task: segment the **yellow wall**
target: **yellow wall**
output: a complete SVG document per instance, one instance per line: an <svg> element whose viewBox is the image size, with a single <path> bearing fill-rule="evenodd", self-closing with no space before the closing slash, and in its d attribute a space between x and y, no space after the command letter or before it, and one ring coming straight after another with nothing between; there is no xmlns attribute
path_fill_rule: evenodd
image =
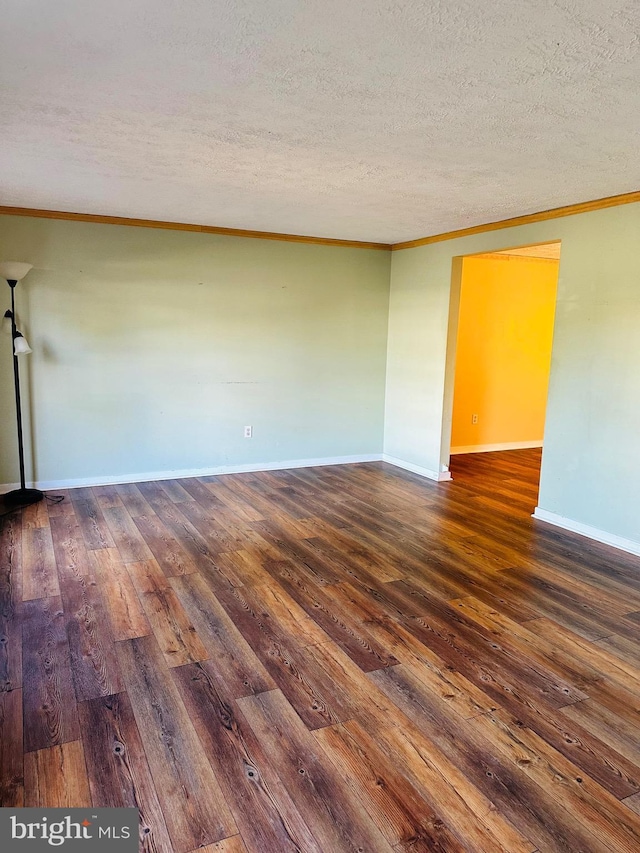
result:
<svg viewBox="0 0 640 853"><path fill-rule="evenodd" d="M542 444L549 375L558 272L558 261L495 256L491 258L464 258L463 265L456 359L451 447L453 452L496 449L495 445L531 446L535 443ZM478 424L473 424L473 414L478 416Z"/></svg>

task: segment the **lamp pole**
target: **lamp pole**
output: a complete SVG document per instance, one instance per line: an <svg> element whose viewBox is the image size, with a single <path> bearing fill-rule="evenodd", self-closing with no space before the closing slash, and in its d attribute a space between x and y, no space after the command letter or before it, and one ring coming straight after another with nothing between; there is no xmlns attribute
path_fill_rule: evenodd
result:
<svg viewBox="0 0 640 853"><path fill-rule="evenodd" d="M14 342L17 334L17 329L15 319L15 288L17 284L17 280L8 280L8 284L11 290L11 331L14 379L17 423L20 477L20 491L26 491L23 435L19 369L18 358L15 352Z"/></svg>
<svg viewBox="0 0 640 853"><path fill-rule="evenodd" d="M18 352L23 352L27 353L31 351L16 326L15 297L15 288L18 282L31 268L29 264L18 264L9 263L0 265L0 275L4 273L11 292L11 332L16 411L19 456L20 488L6 493L3 497L5 505L14 507L25 506L35 503L43 499L44 495L41 490L26 488L24 453L24 448ZM17 340L22 340L22 346L18 348ZM11 276L12 271L17 277Z"/></svg>

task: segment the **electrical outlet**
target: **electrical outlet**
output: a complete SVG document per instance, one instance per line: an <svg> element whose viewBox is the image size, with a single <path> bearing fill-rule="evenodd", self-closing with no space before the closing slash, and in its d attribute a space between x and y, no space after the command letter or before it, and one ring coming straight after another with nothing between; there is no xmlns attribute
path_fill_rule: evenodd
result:
<svg viewBox="0 0 640 853"><path fill-rule="evenodd" d="M252 426L249 425L244 427L244 437L247 438L252 438Z"/></svg>
<svg viewBox="0 0 640 853"><path fill-rule="evenodd" d="M478 423L478 414L473 414L472 417L472 423L473 425L477 425Z"/></svg>

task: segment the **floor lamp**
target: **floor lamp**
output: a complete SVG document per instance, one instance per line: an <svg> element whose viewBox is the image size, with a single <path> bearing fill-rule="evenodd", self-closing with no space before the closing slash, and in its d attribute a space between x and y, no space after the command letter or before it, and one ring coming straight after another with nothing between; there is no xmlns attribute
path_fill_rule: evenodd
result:
<svg viewBox="0 0 640 853"><path fill-rule="evenodd" d="M7 493L3 497L5 505L17 507L35 503L43 499L44 495L40 490L26 488L25 477L24 450L18 355L29 354L31 350L26 340L16 326L15 299L15 288L17 284L32 268L31 264L16 262L5 262L0 264L0 278L6 279L11 291L11 309L5 312L3 324L7 331L11 333L13 348L13 361L15 392L19 456L20 474L20 488Z"/></svg>

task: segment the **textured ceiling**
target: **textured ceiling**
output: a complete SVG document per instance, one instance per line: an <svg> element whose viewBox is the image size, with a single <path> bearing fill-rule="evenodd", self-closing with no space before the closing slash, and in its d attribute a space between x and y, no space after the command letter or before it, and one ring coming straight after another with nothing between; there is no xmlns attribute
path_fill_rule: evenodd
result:
<svg viewBox="0 0 640 853"><path fill-rule="evenodd" d="M366 0L4 0L0 41L2 128L0 146L0 204L385 242L406 240L640 188L640 18L637 0Z"/></svg>

